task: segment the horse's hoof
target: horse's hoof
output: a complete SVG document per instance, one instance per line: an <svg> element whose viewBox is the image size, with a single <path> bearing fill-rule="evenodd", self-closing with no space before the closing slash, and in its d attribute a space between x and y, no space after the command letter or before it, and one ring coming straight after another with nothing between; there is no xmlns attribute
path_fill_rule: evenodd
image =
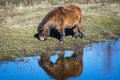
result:
<svg viewBox="0 0 120 80"><path fill-rule="evenodd" d="M85 40L86 38L86 36L83 36L82 39Z"/></svg>

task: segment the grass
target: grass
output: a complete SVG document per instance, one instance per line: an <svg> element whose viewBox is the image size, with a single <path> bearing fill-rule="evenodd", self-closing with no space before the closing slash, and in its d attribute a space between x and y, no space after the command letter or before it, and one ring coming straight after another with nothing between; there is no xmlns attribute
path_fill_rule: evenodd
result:
<svg viewBox="0 0 120 80"><path fill-rule="evenodd" d="M50 54L54 53L57 51L62 50L60 51L69 50L78 50L83 47L85 47L83 46L92 42L96 42L109 40L113 39L118 38L120 37L120 6L119 2L118 4L107 4L106 6L102 6L99 4L76 4L78 5L82 8L83 14L83 26L87 37L83 40L78 37L77 39L73 41L71 36L66 36L65 38L65 42L61 43L58 42L60 41L54 38L50 37L45 41L40 41L35 38L34 37L34 33L35 35L37 31L36 30L37 26L39 23L43 18L47 12L56 6L59 6L57 5L42 5L30 7L18 7L14 8L2 9L0 11L0 52L0 60L13 60L18 57L28 56L32 56L39 55L43 53Z"/></svg>

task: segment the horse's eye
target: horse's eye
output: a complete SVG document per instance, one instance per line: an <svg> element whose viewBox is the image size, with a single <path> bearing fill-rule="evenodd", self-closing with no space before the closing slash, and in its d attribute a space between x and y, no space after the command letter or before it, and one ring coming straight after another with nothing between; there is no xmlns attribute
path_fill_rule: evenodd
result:
<svg viewBox="0 0 120 80"><path fill-rule="evenodd" d="M42 28L41 26L40 29Z"/></svg>

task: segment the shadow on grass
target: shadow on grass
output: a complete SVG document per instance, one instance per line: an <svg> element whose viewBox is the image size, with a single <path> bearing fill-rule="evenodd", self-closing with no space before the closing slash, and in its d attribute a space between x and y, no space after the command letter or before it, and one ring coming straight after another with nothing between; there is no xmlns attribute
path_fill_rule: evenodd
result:
<svg viewBox="0 0 120 80"><path fill-rule="evenodd" d="M52 37L56 39L60 40L60 34L57 29L53 28L50 30L50 37ZM70 29L66 28L65 31L65 36L73 36L74 32L73 33L73 29ZM40 34L36 33L34 34L34 38L37 38L39 41L39 35Z"/></svg>

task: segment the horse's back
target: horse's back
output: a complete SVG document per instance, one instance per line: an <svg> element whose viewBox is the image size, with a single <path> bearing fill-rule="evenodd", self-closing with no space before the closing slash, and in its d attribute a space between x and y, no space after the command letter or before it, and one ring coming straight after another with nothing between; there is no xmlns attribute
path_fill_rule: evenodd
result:
<svg viewBox="0 0 120 80"><path fill-rule="evenodd" d="M78 6L74 5L70 5L65 7L67 17L66 15L66 17L64 21L65 21L66 28L67 27L69 27L67 26L72 27L77 24L81 23L82 14L81 10Z"/></svg>

